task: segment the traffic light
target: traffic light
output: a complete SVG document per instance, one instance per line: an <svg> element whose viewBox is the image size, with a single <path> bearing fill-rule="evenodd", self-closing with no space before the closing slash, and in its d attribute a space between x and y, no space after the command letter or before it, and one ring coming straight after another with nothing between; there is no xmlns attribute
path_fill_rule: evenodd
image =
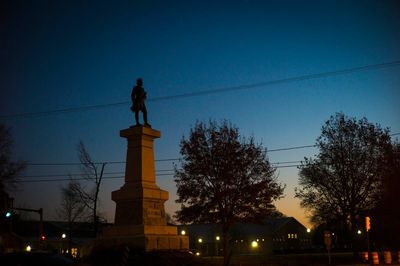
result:
<svg viewBox="0 0 400 266"><path fill-rule="evenodd" d="M40 238L43 242L46 238L46 236L45 235L41 235L41 238Z"/></svg>
<svg viewBox="0 0 400 266"><path fill-rule="evenodd" d="M371 227L370 222L370 217L366 216L365 219L365 223L366 231L369 232Z"/></svg>
<svg viewBox="0 0 400 266"><path fill-rule="evenodd" d="M12 216L12 212L10 211L6 211L5 216L7 218L11 217Z"/></svg>

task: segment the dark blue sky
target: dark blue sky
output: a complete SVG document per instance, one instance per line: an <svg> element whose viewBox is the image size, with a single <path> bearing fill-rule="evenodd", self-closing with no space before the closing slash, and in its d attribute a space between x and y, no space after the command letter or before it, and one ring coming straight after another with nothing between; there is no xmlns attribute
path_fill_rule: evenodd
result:
<svg viewBox="0 0 400 266"><path fill-rule="evenodd" d="M269 149L313 144L320 133L321 124L336 112L342 111L349 116L366 117L372 122L391 128L392 133L400 133L400 74L399 66L248 89L194 97L155 101L159 97L249 84L400 60L400 4L396 1L248 1L1 1L1 29L0 121L12 127L15 139L15 154L32 163L77 162L76 145L82 139L95 161L123 161L125 157L125 141L119 137L119 130L127 127L134 122L128 105L55 115L22 118L6 117L14 114L129 101L131 89L137 77L142 77L148 94L149 119L154 128L161 130L163 137L155 142L157 159L179 158L179 141L196 121L228 119L239 127L244 136L252 135ZM15 195L18 204L24 204L34 208L44 207L47 218L55 218L54 211L59 202L58 194L61 182L25 183ZM304 212L293 198L293 189L297 183L297 168L278 168L279 180L287 185L286 198L277 203L280 210L305 222ZM122 186L122 179L104 180L102 191L101 207L109 220L113 219L114 204L110 199L110 192ZM78 169L71 166L29 166L23 176L77 173ZM270 158L272 162L297 161L316 153L312 148L271 153ZM176 191L172 176L158 176L160 186L169 190L171 199L167 203L167 211L172 212L177 208L173 202ZM123 165L109 165L105 171L114 172L123 171ZM172 169L172 163L157 163L157 170Z"/></svg>

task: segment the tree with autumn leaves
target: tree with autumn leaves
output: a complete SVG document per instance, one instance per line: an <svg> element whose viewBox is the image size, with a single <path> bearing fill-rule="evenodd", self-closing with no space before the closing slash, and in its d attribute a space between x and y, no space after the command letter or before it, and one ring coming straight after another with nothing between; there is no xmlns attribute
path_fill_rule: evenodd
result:
<svg viewBox="0 0 400 266"><path fill-rule="evenodd" d="M256 144L253 137L245 138L240 135L238 128L225 121L220 124L213 122L207 124L199 122L191 129L188 139L183 138L180 145L182 158L181 167L175 169L175 181L177 185L177 203L181 203L181 208L176 215L177 220L183 223L216 223L222 225L224 265L228 265L230 260L229 237L229 231L234 223L245 222L260 222L276 211L274 202L282 196L284 187L276 181L275 169L270 164L265 150L260 144Z"/></svg>
<svg viewBox="0 0 400 266"><path fill-rule="evenodd" d="M348 117L342 113L338 113L330 118L322 127L321 134L317 139L316 146L319 152L315 157L305 158L300 167L299 186L296 190L296 197L301 200L301 206L307 209L314 224L342 224L350 235L350 240L355 253L357 249L357 232L362 226L365 216L373 210L382 199L386 192L385 179L392 170L391 156L394 147L388 129L381 128L379 124L372 124L365 118L359 119Z"/></svg>

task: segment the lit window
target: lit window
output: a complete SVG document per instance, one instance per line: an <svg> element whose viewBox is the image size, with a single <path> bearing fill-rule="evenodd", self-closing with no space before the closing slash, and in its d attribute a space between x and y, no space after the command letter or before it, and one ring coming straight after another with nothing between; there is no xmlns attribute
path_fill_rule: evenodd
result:
<svg viewBox="0 0 400 266"><path fill-rule="evenodd" d="M77 248L73 248L72 247L71 252L72 257L76 258L78 254L78 249Z"/></svg>
<svg viewBox="0 0 400 266"><path fill-rule="evenodd" d="M291 235L289 233L288 236L289 240L291 237Z"/></svg>

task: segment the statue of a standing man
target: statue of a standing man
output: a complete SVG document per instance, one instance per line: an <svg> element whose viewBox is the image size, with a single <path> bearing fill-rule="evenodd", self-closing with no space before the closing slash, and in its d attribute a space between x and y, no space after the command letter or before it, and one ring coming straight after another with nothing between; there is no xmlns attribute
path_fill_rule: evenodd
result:
<svg viewBox="0 0 400 266"><path fill-rule="evenodd" d="M147 120L147 111L145 103L146 97L146 93L143 87L143 80L140 78L138 78L136 84L137 85L133 87L131 95L132 103L132 105L131 110L136 113L135 114L136 126L142 126L139 122L139 112L140 110L143 114L144 126L151 127Z"/></svg>

